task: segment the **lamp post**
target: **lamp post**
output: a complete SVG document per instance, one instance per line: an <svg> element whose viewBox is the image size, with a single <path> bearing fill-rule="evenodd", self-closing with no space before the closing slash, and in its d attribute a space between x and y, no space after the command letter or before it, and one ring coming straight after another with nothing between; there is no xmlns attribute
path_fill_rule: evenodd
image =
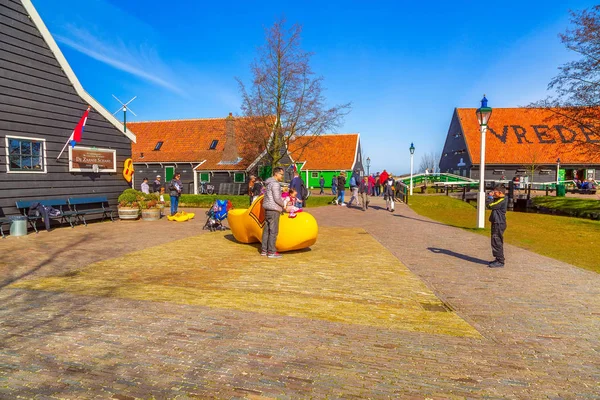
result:
<svg viewBox="0 0 600 400"><path fill-rule="evenodd" d="M409 149L411 155L410 160L410 184L409 195L412 196L413 194L413 158L415 150L414 144L412 142L411 145Z"/></svg>
<svg viewBox="0 0 600 400"><path fill-rule="evenodd" d="M556 179L556 184L558 185L560 183L559 178L560 165L561 161L559 157L556 162L557 162Z"/></svg>
<svg viewBox="0 0 600 400"><path fill-rule="evenodd" d="M367 172L367 176L371 175L370 174L370 163L371 161L369 157L368 156L366 160Z"/></svg>
<svg viewBox="0 0 600 400"><path fill-rule="evenodd" d="M485 146L485 141L488 122L492 113L492 109L487 105L488 101L485 95L481 101L481 107L475 111L480 126L481 136L480 170L479 171L480 175L479 190L477 202L477 209L478 213L477 220L477 228L484 228L485 224Z"/></svg>

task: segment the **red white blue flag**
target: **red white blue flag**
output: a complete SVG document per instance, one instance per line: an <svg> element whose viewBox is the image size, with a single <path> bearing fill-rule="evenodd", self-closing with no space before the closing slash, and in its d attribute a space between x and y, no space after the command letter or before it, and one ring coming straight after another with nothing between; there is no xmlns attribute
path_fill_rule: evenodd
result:
<svg viewBox="0 0 600 400"><path fill-rule="evenodd" d="M88 108L84 113L74 130L72 134L72 138L70 142L71 146L74 148L77 143L81 141L82 134L89 114L90 108L89 106Z"/></svg>

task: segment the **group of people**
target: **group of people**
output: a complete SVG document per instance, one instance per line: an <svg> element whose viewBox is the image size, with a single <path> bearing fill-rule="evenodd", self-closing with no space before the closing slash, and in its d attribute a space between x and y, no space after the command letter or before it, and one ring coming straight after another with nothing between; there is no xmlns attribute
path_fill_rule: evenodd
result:
<svg viewBox="0 0 600 400"><path fill-rule="evenodd" d="M175 172L173 178L169 183L167 187L163 186L161 179L161 175L157 175L152 184L152 193L150 190L150 186L148 182L148 178L144 177L140 187L140 191L146 194L155 193L161 202L165 202L164 196L167 188L169 190L170 202L171 207L170 211L170 215L176 214L178 209L179 199L182 193L183 185L180 179L182 175L178 172Z"/></svg>
<svg viewBox="0 0 600 400"><path fill-rule="evenodd" d="M350 206L354 204L358 207L362 207L363 211L369 208L370 201L370 197L383 195L386 202L386 209L394 213L395 209L394 199L395 197L395 181L393 176L386 171L380 174L365 176L361 177L359 171L355 170L348 181L346 171L341 171L338 175L334 175L332 181L332 194L335 196L333 201L336 205L345 206ZM351 194L351 199L345 204L345 189L348 184ZM321 186L321 193L323 193L323 186Z"/></svg>

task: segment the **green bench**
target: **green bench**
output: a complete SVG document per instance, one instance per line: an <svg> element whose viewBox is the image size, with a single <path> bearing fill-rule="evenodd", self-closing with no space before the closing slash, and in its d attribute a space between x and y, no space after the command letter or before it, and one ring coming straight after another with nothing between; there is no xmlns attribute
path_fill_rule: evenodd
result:
<svg viewBox="0 0 600 400"><path fill-rule="evenodd" d="M43 215L30 215L29 210L32 204L36 202L46 206L53 207L61 212L60 216L50 217L50 219L59 220L61 225L64 221L68 221L72 228L74 225L74 221L76 217L76 213L70 209L66 199L41 199L37 200L32 200L24 201L22 200L16 201L16 207L22 212L23 216L27 217L28 222L32 226L36 233L38 232L37 225L37 221L43 220Z"/></svg>
<svg viewBox="0 0 600 400"><path fill-rule="evenodd" d="M109 217L114 223L113 211L108 204L108 200L106 196L100 196L98 197L93 197L71 198L68 199L68 203L72 211L76 214L77 218L81 218L85 226L87 226L86 215L97 214L102 214L102 220Z"/></svg>

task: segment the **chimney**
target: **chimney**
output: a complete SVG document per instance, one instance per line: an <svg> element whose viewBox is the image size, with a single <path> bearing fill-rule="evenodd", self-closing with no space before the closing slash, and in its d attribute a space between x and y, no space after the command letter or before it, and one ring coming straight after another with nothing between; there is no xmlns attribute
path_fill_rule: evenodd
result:
<svg viewBox="0 0 600 400"><path fill-rule="evenodd" d="M221 159L221 163L225 164L230 163L232 164L237 162L239 158L236 140L234 127L235 119L230 112L229 115L226 119L226 130L224 150Z"/></svg>

